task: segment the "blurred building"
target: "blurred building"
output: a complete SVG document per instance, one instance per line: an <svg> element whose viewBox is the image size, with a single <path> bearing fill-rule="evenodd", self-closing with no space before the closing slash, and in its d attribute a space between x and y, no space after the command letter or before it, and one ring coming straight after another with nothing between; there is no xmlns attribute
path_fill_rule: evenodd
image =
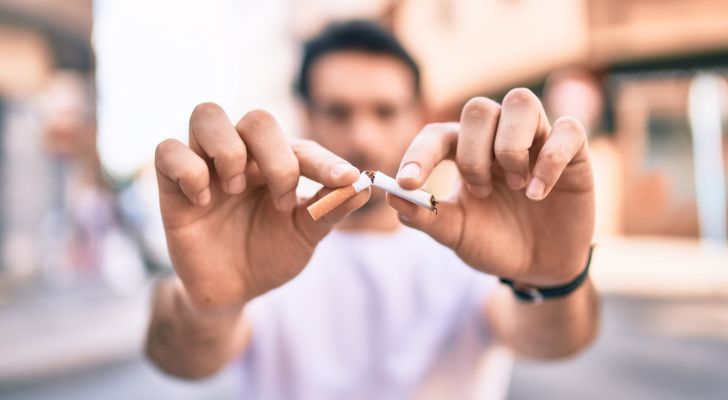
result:
<svg viewBox="0 0 728 400"><path fill-rule="evenodd" d="M557 0L546 2L531 0L498 0L481 2L468 0L411 0L395 2L391 11L394 30L423 65L426 93L434 109L454 107L466 98L482 94L496 94L515 86L538 84L554 69L570 65L582 65L601 70L646 59L680 59L702 52L723 52L728 45L728 33L724 28L728 19L728 4L719 0L672 0L668 1L646 0L627 1L593 0Z"/></svg>
<svg viewBox="0 0 728 400"><path fill-rule="evenodd" d="M89 40L91 29L90 3L86 1L20 1L2 0L0 4L0 134L2 146L0 161L2 168L0 222L1 247L0 278L15 280L25 279L38 273L44 266L55 262L43 257L59 255L47 253L52 244L43 243L42 232L46 223L48 230L53 230L52 214L61 220L65 213L60 211L66 202L65 178L70 176L63 169L87 169L77 164L73 166L58 160L64 158L84 159L87 164L94 153L94 97L92 91L93 58Z"/></svg>
<svg viewBox="0 0 728 400"><path fill-rule="evenodd" d="M0 297L22 287L22 283L38 277L53 288L67 286L79 280L115 285L119 282L119 270L114 265L112 254L121 250L134 256L124 258L134 266L130 270L139 284L140 263L133 258L138 254L132 239L120 229L113 193L103 180L96 149L96 124L95 61L91 45L92 3L84 0L63 1L41 0L22 1L2 0L0 4L0 123L2 178L0 185L0 237L0 282L5 282L0 289Z"/></svg>
<svg viewBox="0 0 728 400"><path fill-rule="evenodd" d="M145 285L145 273L139 249L119 215L117 196L102 174L96 149L96 113L95 60L91 45L92 25L92 5L90 0L0 0L0 387L31 382L77 368L98 366L112 359L129 358L139 346L145 315L128 297Z"/></svg>
<svg viewBox="0 0 728 400"><path fill-rule="evenodd" d="M479 94L499 99L511 87L526 86L541 96L546 78L554 71L573 66L583 67L600 80L604 94L605 116L597 130L610 136L610 150L605 150L603 138L592 140L599 148L593 150L597 159L607 151L611 160L594 159L598 167L619 171L619 179L599 194L602 205L609 204L612 210L609 234L661 234L697 237L699 232L694 159L688 110L688 91L697 71L712 71L726 80L728 65L728 2L717 0L635 0L559 0L544 2L529 0L472 1L468 0L411 0L393 3L383 14L393 23L393 30L415 54L423 69L424 89L433 120L457 120L462 106L470 98ZM723 128L723 153L728 154L725 122ZM725 121L728 101L721 104Z"/></svg>

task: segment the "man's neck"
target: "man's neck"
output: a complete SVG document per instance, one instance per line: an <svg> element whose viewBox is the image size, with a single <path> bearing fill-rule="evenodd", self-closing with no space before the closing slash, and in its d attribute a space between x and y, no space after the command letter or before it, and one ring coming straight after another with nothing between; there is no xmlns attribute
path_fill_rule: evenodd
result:
<svg viewBox="0 0 728 400"><path fill-rule="evenodd" d="M401 225L397 216L397 212L388 205L386 201L371 208L361 209L353 213L346 219L337 225L336 229L340 231L354 232L357 231L365 231L381 233L388 233L393 232L399 229Z"/></svg>

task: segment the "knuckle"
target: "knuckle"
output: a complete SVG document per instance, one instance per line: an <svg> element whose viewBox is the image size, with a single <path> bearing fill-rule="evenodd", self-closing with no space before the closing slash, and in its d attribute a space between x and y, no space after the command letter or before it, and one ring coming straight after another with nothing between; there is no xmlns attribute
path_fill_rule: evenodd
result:
<svg viewBox="0 0 728 400"><path fill-rule="evenodd" d="M425 126L419 133L411 145L408 151L408 154L420 153L423 152L428 153L434 149L444 146L446 147L458 141L460 123L433 123Z"/></svg>
<svg viewBox="0 0 728 400"><path fill-rule="evenodd" d="M272 114L264 110L256 109L258 110L253 110L245 114L238 124L237 126L245 130L251 129L252 130L259 129L262 127L268 126L275 123L275 119Z"/></svg>
<svg viewBox="0 0 728 400"><path fill-rule="evenodd" d="M197 104L192 113L191 122L199 119L204 119L213 118L219 115L222 110L220 106L215 103L209 102Z"/></svg>
<svg viewBox="0 0 728 400"><path fill-rule="evenodd" d="M468 164L464 165L462 164L458 164L458 168L461 174L465 177L484 177L488 174L489 170L489 166L485 164Z"/></svg>
<svg viewBox="0 0 728 400"><path fill-rule="evenodd" d="M282 162L278 165L275 166L271 172L272 175L275 179L285 181L298 179L299 173L299 167L298 163L290 161L285 161L287 162Z"/></svg>
<svg viewBox="0 0 728 400"><path fill-rule="evenodd" d="M568 163L568 156L565 151L561 147L556 149L544 149L540 155L541 161L548 165L560 165Z"/></svg>
<svg viewBox="0 0 728 400"><path fill-rule="evenodd" d="M424 127L417 136L425 136L434 134L438 132L442 131L443 125L445 124L441 123L429 123L424 126Z"/></svg>
<svg viewBox="0 0 728 400"><path fill-rule="evenodd" d="M444 134L453 131L457 131L459 124L450 122L451 123L429 123L420 131L419 136L435 135Z"/></svg>
<svg viewBox="0 0 728 400"><path fill-rule="evenodd" d="M158 162L162 160L166 155L170 153L181 143L179 141L170 138L165 140L158 144L155 150L155 160Z"/></svg>
<svg viewBox="0 0 728 400"><path fill-rule="evenodd" d="M524 88L515 88L508 92L504 98L503 103L504 106L521 106L526 105L535 104L540 102L536 95L528 89Z"/></svg>
<svg viewBox="0 0 728 400"><path fill-rule="evenodd" d="M203 164L201 165L190 166L180 177L180 181L181 180L185 181L190 184L194 184L204 182L206 178L208 173L206 165Z"/></svg>
<svg viewBox="0 0 728 400"><path fill-rule="evenodd" d="M507 156L512 155L516 155L524 152L524 149L520 148L518 144L512 141L508 140L496 140L494 147L494 152L496 155Z"/></svg>
<svg viewBox="0 0 728 400"><path fill-rule="evenodd" d="M497 116L500 111L500 106L494 101L484 97L475 97L468 101L464 107L462 114L463 118L492 118Z"/></svg>
<svg viewBox="0 0 728 400"><path fill-rule="evenodd" d="M242 161L244 166L247 156L246 152L244 148L236 146L227 146L229 147L220 150L219 155L215 156L215 160L220 160L226 163L233 163L237 161Z"/></svg>
<svg viewBox="0 0 728 400"><path fill-rule="evenodd" d="M521 170L528 167L528 150L522 148L513 142L507 141L497 143L494 147L494 151L495 157L499 162L502 168L508 171L513 170Z"/></svg>
<svg viewBox="0 0 728 400"><path fill-rule="evenodd" d="M554 124L555 128L557 126L567 132L578 137L585 137L586 133L584 127L578 119L571 117L566 116L558 119Z"/></svg>

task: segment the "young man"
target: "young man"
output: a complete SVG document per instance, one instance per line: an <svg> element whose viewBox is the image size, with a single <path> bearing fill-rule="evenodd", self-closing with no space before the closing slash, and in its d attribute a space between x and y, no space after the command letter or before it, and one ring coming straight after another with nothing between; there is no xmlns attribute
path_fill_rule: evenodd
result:
<svg viewBox="0 0 728 400"><path fill-rule="evenodd" d="M287 140L271 114L252 110L234 127L219 106L201 103L191 115L189 147L170 139L158 145L156 163L167 242L177 276L162 282L157 288L147 346L150 357L167 373L193 378L211 375L241 355L242 398L248 399L360 399L466 398L471 394L478 355L498 341L519 354L539 358L564 357L582 349L597 335L598 298L586 274L594 219L593 179L584 130L575 119L562 118L550 126L539 100L526 89L511 90L501 105L484 98L474 98L465 105L460 123L423 125L418 67L396 41L374 24L358 21L332 26L307 44L298 89L308 113L304 128L309 140ZM395 177L404 188L420 189L436 164L445 159L456 160L462 182L452 198L441 201L438 215L376 189L363 191L315 223L305 208L332 189L354 183L362 169L378 170ZM295 190L301 174L325 185L313 199L297 200ZM511 279L523 298L541 300L537 288L563 288L556 292L544 290L544 301L521 301L494 277Z"/></svg>

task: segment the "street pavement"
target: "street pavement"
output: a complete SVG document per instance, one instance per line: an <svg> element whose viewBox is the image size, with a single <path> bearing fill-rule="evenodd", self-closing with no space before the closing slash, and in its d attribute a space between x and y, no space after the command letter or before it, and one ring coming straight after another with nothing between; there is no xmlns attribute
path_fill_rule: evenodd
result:
<svg viewBox="0 0 728 400"><path fill-rule="evenodd" d="M510 400L626 399L631 400L728 399L728 300L654 300L607 296L603 304L603 327L601 335L591 348L571 360L547 363L518 360L515 365L511 383Z"/></svg>
<svg viewBox="0 0 728 400"><path fill-rule="evenodd" d="M603 303L603 329L599 338L591 348L570 360L546 363L518 360L512 376L510 400L626 399L632 400L651 399L728 399L728 300L661 300L606 296ZM83 400L90 399L123 400L168 399L191 400L204 399L225 400L234 398L236 370L230 369L209 380L190 383L165 376L139 355L131 360L99 367L91 371L52 378L37 382L0 386L0 398L8 400Z"/></svg>

